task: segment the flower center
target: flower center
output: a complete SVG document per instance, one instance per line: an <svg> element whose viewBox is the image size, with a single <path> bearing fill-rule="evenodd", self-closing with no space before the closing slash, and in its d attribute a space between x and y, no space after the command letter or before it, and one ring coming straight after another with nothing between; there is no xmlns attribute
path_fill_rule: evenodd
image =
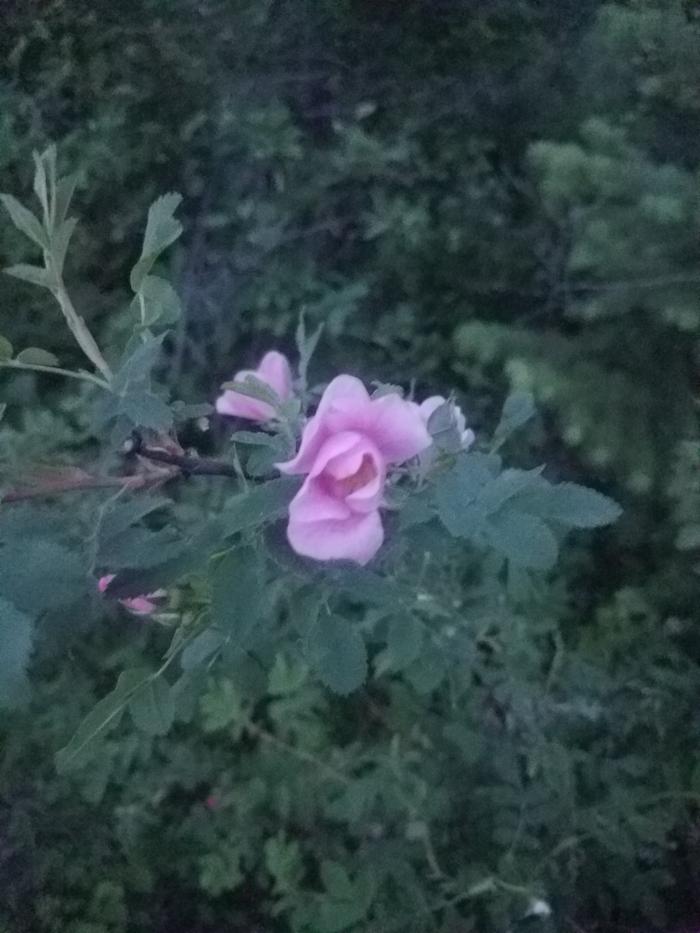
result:
<svg viewBox="0 0 700 933"><path fill-rule="evenodd" d="M346 496L362 488L377 477L378 473L376 466L373 459L369 454L365 454L356 472L346 477L333 479L333 489L335 494L342 497Z"/></svg>

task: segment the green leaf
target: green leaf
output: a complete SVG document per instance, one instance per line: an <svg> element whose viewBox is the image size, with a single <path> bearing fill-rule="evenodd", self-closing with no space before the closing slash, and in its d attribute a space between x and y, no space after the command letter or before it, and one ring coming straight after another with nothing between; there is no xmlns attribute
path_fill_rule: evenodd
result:
<svg viewBox="0 0 700 933"><path fill-rule="evenodd" d="M255 528L279 518L287 512L289 504L300 485L298 478L292 477L281 477L256 486L230 499L220 517L223 525L224 533L227 537L237 533Z"/></svg>
<svg viewBox="0 0 700 933"><path fill-rule="evenodd" d="M35 171L33 185L33 189L43 209L44 223L46 229L50 229L50 218L47 176L46 171L45 157L48 152L41 155L35 151L32 154L35 165ZM51 147L52 151L52 160L55 168L56 153L55 147Z"/></svg>
<svg viewBox="0 0 700 933"><path fill-rule="evenodd" d="M192 574L203 570L214 550L220 547L222 539L220 525L215 521L211 521L204 527L194 532L191 536L183 538L177 555L170 554L163 560L145 569L130 569L120 572L107 589L108 594L117 598L132 597L174 584L181 583Z"/></svg>
<svg viewBox="0 0 700 933"><path fill-rule="evenodd" d="M27 282L31 284L50 289L54 283L54 278L45 268L26 264L16 264L3 270L6 274Z"/></svg>
<svg viewBox="0 0 700 933"><path fill-rule="evenodd" d="M131 273L130 282L133 292L138 293L141 289L143 281L148 274L159 255L182 234L182 225L174 216L174 212L182 201L181 195L174 193L169 193L157 199L149 208L148 217L141 256Z"/></svg>
<svg viewBox="0 0 700 933"><path fill-rule="evenodd" d="M55 764L60 775L82 766L94 752L96 743L119 725L125 709L131 697L152 675L147 670L137 669L122 672L113 691L101 699L85 717L67 745L55 754Z"/></svg>
<svg viewBox="0 0 700 933"><path fill-rule="evenodd" d="M130 394L123 397L118 408L119 414L128 417L134 426L159 431L166 431L173 425L173 415L167 403L151 392L143 392Z"/></svg>
<svg viewBox="0 0 700 933"><path fill-rule="evenodd" d="M32 620L28 615L22 612L0 595L0 706L9 707L20 705L28 696L28 686L26 668L30 654L32 642Z"/></svg>
<svg viewBox="0 0 700 933"><path fill-rule="evenodd" d="M280 405L280 399L276 392L266 383L252 374L247 374L244 379L225 382L221 385L221 389L234 391L239 394L248 397L267 403L277 410Z"/></svg>
<svg viewBox="0 0 700 933"><path fill-rule="evenodd" d="M41 348L31 347L23 350L16 356L16 361L31 365L37 365L55 367L59 365L59 361L55 355Z"/></svg>
<svg viewBox="0 0 700 933"><path fill-rule="evenodd" d="M324 328L324 323L319 324L315 331L309 337L306 332L306 324L304 311L301 312L295 335L296 345L299 356L299 374L302 386L306 387L308 368Z"/></svg>
<svg viewBox="0 0 700 933"><path fill-rule="evenodd" d="M480 491L478 497L478 504L487 514L498 510L508 501L523 491L541 483L541 475L544 467L540 467L527 471L515 469L507 469L489 482Z"/></svg>
<svg viewBox="0 0 700 933"><path fill-rule="evenodd" d="M2 336L0 336L0 361L4 361L11 360L13 356L13 349L12 345L9 340Z"/></svg>
<svg viewBox="0 0 700 933"><path fill-rule="evenodd" d="M612 499L592 489L573 483L566 482L555 485L541 483L537 488L525 491L517 497L517 507L532 514L571 528L592 528L604 526L612 523L618 519L622 510Z"/></svg>
<svg viewBox="0 0 700 933"><path fill-rule="evenodd" d="M174 701L170 685L160 676L148 681L143 688L139 689L129 701L128 708L133 721L136 727L150 735L158 736L167 734L172 724L174 716Z"/></svg>
<svg viewBox="0 0 700 933"><path fill-rule="evenodd" d="M234 650L246 650L250 643L251 636L260 618L264 602L265 590L264 586L265 572L263 557L250 547L241 547L227 552L223 557L212 562L210 569L210 576L212 595L211 618L218 630L231 639Z"/></svg>
<svg viewBox="0 0 700 933"><path fill-rule="evenodd" d="M60 229L66 221L67 214L75 189L79 177L79 173L75 173L58 180L56 187L56 199L54 223L54 229Z"/></svg>
<svg viewBox="0 0 700 933"><path fill-rule="evenodd" d="M505 401L499 423L494 433L493 446L494 451L501 447L515 431L522 427L535 416L536 410L533 397L529 392L517 391L509 395Z"/></svg>
<svg viewBox="0 0 700 933"><path fill-rule="evenodd" d="M453 536L472 538L483 521L485 512L478 504L478 500L484 488L493 481L496 463L489 458L479 454L467 454L459 457L453 468L437 480L435 490L435 499L440 520Z"/></svg>
<svg viewBox="0 0 700 933"><path fill-rule="evenodd" d="M411 665L419 656L423 647L424 635L424 625L412 614L407 613L400 615L395 615L388 622L386 649L376 658L375 667L376 673L379 674L386 670L399 672Z"/></svg>
<svg viewBox="0 0 700 933"><path fill-rule="evenodd" d="M336 693L346 695L359 688L366 679L367 669L367 657L365 643L357 627L337 615L321 614L307 634L306 649L309 662L323 683Z"/></svg>
<svg viewBox="0 0 700 933"><path fill-rule="evenodd" d="M506 508L490 517L486 526L488 543L516 565L539 570L549 569L555 564L558 553L558 545L555 537L544 521L535 516L518 511L512 508Z"/></svg>
<svg viewBox="0 0 700 933"><path fill-rule="evenodd" d="M20 203L17 199L8 194L0 194L0 201L8 212L13 223L18 230L24 234L43 250L49 251L50 247L48 236L37 217Z"/></svg>
<svg viewBox="0 0 700 933"><path fill-rule="evenodd" d="M51 248L53 261L60 276L62 272L68 247L74 231L77 225L77 220L74 218L70 218L57 227L52 239Z"/></svg>
<svg viewBox="0 0 700 933"><path fill-rule="evenodd" d="M178 320L183 309L178 294L169 282L159 276L149 275L143 279L139 292L133 300L131 306L132 312L145 327L151 327L157 323L163 326L172 324ZM142 319L141 309L143 305L144 314Z"/></svg>
<svg viewBox="0 0 700 933"><path fill-rule="evenodd" d="M341 900L350 900L354 899L354 886L345 868L340 863L328 860L323 860L320 867L321 880L326 890L334 899Z"/></svg>

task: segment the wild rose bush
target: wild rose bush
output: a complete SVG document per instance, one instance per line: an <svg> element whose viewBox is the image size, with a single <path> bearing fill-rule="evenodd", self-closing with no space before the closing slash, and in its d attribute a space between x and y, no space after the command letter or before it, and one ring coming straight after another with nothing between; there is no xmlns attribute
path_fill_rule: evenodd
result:
<svg viewBox="0 0 700 933"><path fill-rule="evenodd" d="M57 175L55 149L35 158L38 217L10 195L1 196L11 219L42 253L42 265L16 265L6 271L51 293L90 368L66 369L44 348L14 349L0 338L0 365L11 370L53 374L80 383L107 471L75 465L11 484L3 490L6 535L0 561L10 583L0 597L1 637L6 639L0 694L7 702L20 702L26 685L26 669L47 616L111 604L167 633L168 643L157 662L149 653L123 670L55 758L60 773L81 774L98 758L126 715L145 736L164 736L176 722L190 722L200 701L212 731L229 728L235 739L268 735L256 720L261 696L250 684L249 661L269 682L270 696L293 696L295 678L345 697L363 687L392 692L397 677L427 703L430 695L447 689L457 704L478 688L484 713L509 686L498 656L531 649L530 640L556 638L550 629L525 633L520 622L536 602L568 531L608 525L620 512L610 498L577 484L548 480L543 466L525 469L505 465L500 451L536 415L529 395L510 395L491 436L476 436L450 393L424 398L395 385L365 384L353 373L338 373L325 386L309 383L309 369L322 329L309 334L302 316L296 335L296 360L271 347L254 369L238 368L210 402L187 403L166 398L156 379L168 329L177 318L180 300L157 270L159 257L181 234L175 194L158 199L149 210L141 255L130 274L132 335L117 358L101 348L73 304L62 275L74 220L68 216L73 181ZM424 848L446 904L500 891L515 895L519 913L549 914L539 875L523 886L501 880L452 877L437 868L427 827L414 813L409 832ZM377 909L375 883L359 874L353 896L344 896L346 923L321 922L314 906L294 906L294 929L345 929ZM79 492L73 527L25 523L24 501ZM216 458L183 448L178 437L214 417L230 422L230 439ZM219 484L215 509L194 488L207 482Z"/></svg>

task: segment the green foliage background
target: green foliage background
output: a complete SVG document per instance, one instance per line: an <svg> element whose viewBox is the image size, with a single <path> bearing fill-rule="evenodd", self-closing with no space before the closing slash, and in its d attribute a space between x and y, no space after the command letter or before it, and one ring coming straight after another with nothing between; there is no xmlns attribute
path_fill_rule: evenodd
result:
<svg viewBox="0 0 700 933"><path fill-rule="evenodd" d="M186 400L212 400L221 382L271 344L291 351L299 309L326 327L314 377L344 370L394 383L414 378L424 394L455 387L476 433L491 431L508 388L532 390L542 416L516 452L527 466L547 460L558 479L582 479L617 496L626 512L616 529L568 546L552 583L508 614L495 591L474 597L471 566L436 560L429 584L466 628L445 623L444 657L472 660L467 684L399 618L396 639L375 632L373 593L360 591L349 609L382 648L386 678L345 699L324 691L297 655L281 653L266 672L240 660L204 684L197 703L183 689L168 736L138 732L125 722L105 739L100 755L77 773L59 778L52 757L122 670L164 651L160 631L103 611L87 591L78 609L70 582L85 587L83 568L73 557L89 526L68 526L61 508L0 507L0 607L22 639L19 568L43 570L31 597L42 610L45 639L33 662L31 702L0 725L0 931L83 933L258 931L460 931L672 929L700 920L698 689L700 685L696 551L700 544L699 443L696 414L699 314L700 16L695 2L568 0L199 0L6 0L0 37L0 189L30 191L31 151L56 140L64 168L81 172L76 198L81 218L66 271L76 301L113 361L132 324L126 269L138 258L146 208L164 190L182 191L185 236L169 256L184 312L167 343L160 381ZM26 373L0 377L7 411L0 430L0 466L11 481L35 465L83 462L97 456L81 390ZM0 286L1 328L17 348L39 345L75 365L75 350L44 293L4 276ZM183 525L194 508L218 509L222 491L216 482L176 492ZM2 265L33 260L25 242L5 221L0 226ZM187 439L203 451L219 449L226 430L216 425ZM526 917L537 898L548 904L551 916ZM418 575L409 554L403 563L404 583ZM10 562L7 541L24 542ZM31 529L46 533L40 554Z"/></svg>

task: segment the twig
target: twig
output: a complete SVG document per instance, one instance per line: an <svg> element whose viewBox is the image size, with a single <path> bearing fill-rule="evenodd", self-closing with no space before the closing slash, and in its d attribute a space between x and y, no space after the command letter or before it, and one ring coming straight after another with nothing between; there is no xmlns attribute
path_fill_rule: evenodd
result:
<svg viewBox="0 0 700 933"><path fill-rule="evenodd" d="M125 447L125 453L131 453L152 461L177 467L183 475L201 475L239 477L235 465L219 460L175 453L162 448L146 446L135 433Z"/></svg>
<svg viewBox="0 0 700 933"><path fill-rule="evenodd" d="M55 477L47 477L33 486L23 485L0 492L0 503L13 503L43 497L48 497L76 491L120 487L121 489L140 490L164 482L175 474L138 474L126 476L96 476L79 471L75 474L67 475L60 474Z"/></svg>

